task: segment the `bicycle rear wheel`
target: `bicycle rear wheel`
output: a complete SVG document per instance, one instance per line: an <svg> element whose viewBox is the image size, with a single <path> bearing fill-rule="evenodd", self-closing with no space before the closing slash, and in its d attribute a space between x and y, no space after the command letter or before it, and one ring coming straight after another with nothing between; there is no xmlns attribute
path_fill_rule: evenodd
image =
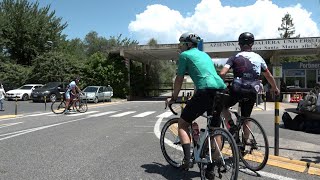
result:
<svg viewBox="0 0 320 180"><path fill-rule="evenodd" d="M242 144L239 148L240 153L240 157L245 166L249 169L253 171L258 171L264 168L268 160L269 152L269 146L267 136L263 128L260 124L259 122L252 118L246 118L243 120L243 124L239 132L239 137L241 140L241 144Z"/></svg>
<svg viewBox="0 0 320 180"><path fill-rule="evenodd" d="M176 168L178 168L181 166L182 160L184 156L182 148L178 134L178 122L179 118L174 118L169 120L164 124L164 125L161 132L160 141L161 150L167 162L171 165Z"/></svg>
<svg viewBox="0 0 320 180"><path fill-rule="evenodd" d="M51 109L53 113L58 114L62 114L65 110L66 105L64 101L54 101L51 105Z"/></svg>
<svg viewBox="0 0 320 180"><path fill-rule="evenodd" d="M200 164L200 171L201 179L203 180L207 179L205 175L210 161L209 137L211 142L211 155L214 167L213 166L213 170L215 177L225 179L235 180L238 178L239 166L239 152L235 141L230 133L224 129L220 128L215 128L209 135L204 142L201 152L201 157L203 161ZM220 146L218 142L220 138L221 141L220 148L216 148Z"/></svg>
<svg viewBox="0 0 320 180"><path fill-rule="evenodd" d="M88 110L87 103L81 101L77 101L75 102L76 104L75 105L78 112L83 113L87 111Z"/></svg>

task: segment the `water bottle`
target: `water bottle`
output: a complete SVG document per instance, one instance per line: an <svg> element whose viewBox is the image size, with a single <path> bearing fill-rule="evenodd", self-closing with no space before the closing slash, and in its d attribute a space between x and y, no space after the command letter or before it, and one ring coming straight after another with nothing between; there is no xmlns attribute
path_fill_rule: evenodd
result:
<svg viewBox="0 0 320 180"><path fill-rule="evenodd" d="M193 138L195 142L194 144L198 144L197 143L199 139L199 135L200 131L199 133L199 127L197 123L195 122L193 123L192 124L192 132Z"/></svg>

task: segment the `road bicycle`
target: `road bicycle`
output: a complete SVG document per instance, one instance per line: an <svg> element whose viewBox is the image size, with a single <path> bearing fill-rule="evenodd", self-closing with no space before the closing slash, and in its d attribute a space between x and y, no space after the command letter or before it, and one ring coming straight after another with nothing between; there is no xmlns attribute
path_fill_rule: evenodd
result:
<svg viewBox="0 0 320 180"><path fill-rule="evenodd" d="M238 176L239 166L239 152L235 141L230 133L225 129L218 127L213 129L210 126L213 116L209 115L209 116L202 115L207 121L205 128L200 129L200 134L198 139L195 138L191 125L190 124L189 130L189 134L191 138L191 160L192 164L197 164L200 170L200 175L201 179L206 179L205 174L207 167L209 163L213 163L215 168L214 169L215 175L221 179L223 177L229 179L236 180ZM167 162L171 165L176 168L180 168L184 156L182 148L178 134L178 118L172 118L166 122L162 128L160 138L160 142L161 150ZM218 93L217 94L214 100L213 110L215 110L217 105L221 99L226 94ZM173 114L177 115L177 113L173 110L171 104L169 107ZM221 147L221 143L219 144L217 140L223 140L223 147ZM184 103L182 102L176 101L175 103ZM218 154L214 158L213 154ZM217 113L216 111L213 113Z"/></svg>
<svg viewBox="0 0 320 180"><path fill-rule="evenodd" d="M73 106L74 103L75 105L75 109L72 109L78 112L83 113L87 111L88 109L87 102L84 100L78 95L71 101L70 102L68 107L69 111ZM64 113L66 105L66 102L64 97L62 101L56 101L52 102L51 107L52 112L56 114L60 114Z"/></svg>
<svg viewBox="0 0 320 180"><path fill-rule="evenodd" d="M253 118L241 116L241 106L245 105L245 102L249 100L246 98L242 98L239 102L238 110L236 111L229 109L230 113L234 114L236 118L236 124L232 119L232 122L226 124L225 120L222 116L223 121L222 126L222 128L229 129L235 140L238 146L239 151L240 151L239 155L240 159L247 168L253 171L258 171L264 168L268 160L269 154L269 145L268 141L267 136L263 128L259 122Z"/></svg>

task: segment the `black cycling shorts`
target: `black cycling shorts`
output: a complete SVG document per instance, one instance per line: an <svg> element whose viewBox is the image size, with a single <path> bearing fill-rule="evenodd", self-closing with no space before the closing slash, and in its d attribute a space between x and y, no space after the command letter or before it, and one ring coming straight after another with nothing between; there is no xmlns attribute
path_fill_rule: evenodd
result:
<svg viewBox="0 0 320 180"><path fill-rule="evenodd" d="M236 93L232 91L230 91L230 96L226 99L225 103L225 107L228 108L233 106L241 99L245 98L246 100L241 105L241 116L246 117L250 117L252 112L253 107L256 101L256 95L255 93L243 94Z"/></svg>
<svg viewBox="0 0 320 180"><path fill-rule="evenodd" d="M213 101L216 94L217 89L199 89L201 90L197 90L193 97L188 101L185 107L182 112L181 117L181 118L187 122L191 123L197 118L206 112L207 112L207 115L213 115L212 111ZM219 127L221 122L220 113L222 112L219 112L217 117L213 117L213 119L211 122L211 126L215 127Z"/></svg>

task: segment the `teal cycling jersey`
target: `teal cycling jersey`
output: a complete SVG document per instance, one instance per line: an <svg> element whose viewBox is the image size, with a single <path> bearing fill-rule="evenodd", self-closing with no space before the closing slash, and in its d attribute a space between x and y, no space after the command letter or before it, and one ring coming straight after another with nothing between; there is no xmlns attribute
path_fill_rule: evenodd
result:
<svg viewBox="0 0 320 180"><path fill-rule="evenodd" d="M187 71L195 85L196 89L224 89L227 87L222 79L217 73L212 60L208 54L199 50L196 48L192 48L192 49L182 52L179 57L177 75L179 76L183 76Z"/></svg>

